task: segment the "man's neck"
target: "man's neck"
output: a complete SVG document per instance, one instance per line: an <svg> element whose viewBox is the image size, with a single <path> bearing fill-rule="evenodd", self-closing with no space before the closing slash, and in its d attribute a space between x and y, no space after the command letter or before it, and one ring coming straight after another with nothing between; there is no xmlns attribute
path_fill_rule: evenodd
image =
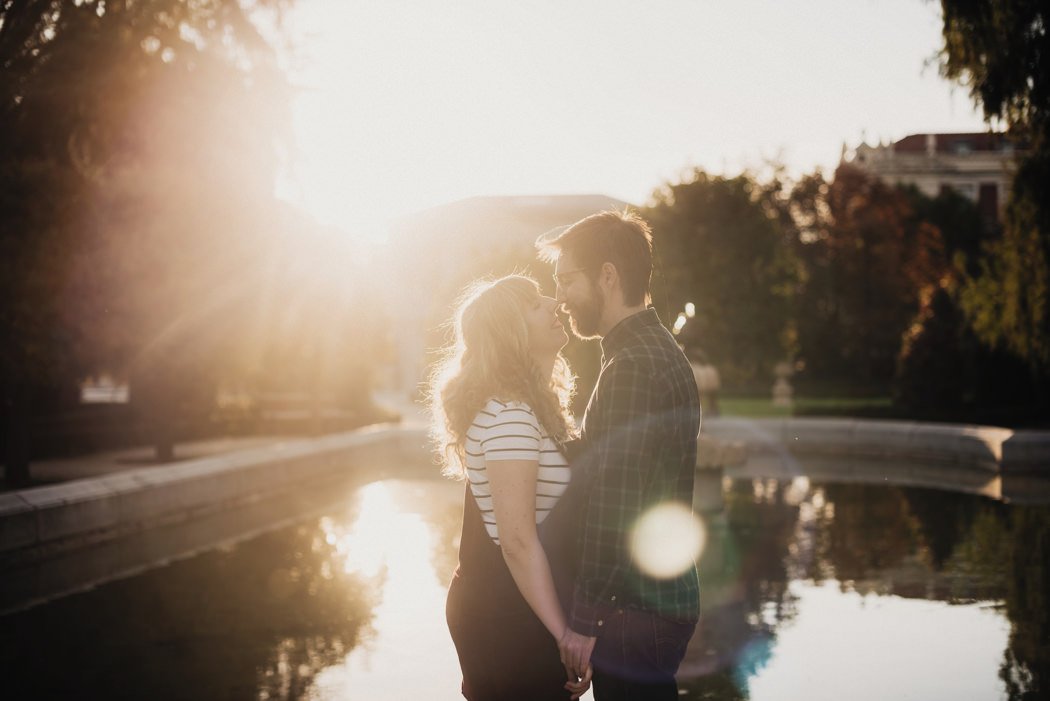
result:
<svg viewBox="0 0 1050 701"><path fill-rule="evenodd" d="M599 329L599 336L604 337L623 320L633 315L644 311L647 307L643 304L632 306L620 306L615 309L606 309L606 313L603 317L603 324L601 329Z"/></svg>

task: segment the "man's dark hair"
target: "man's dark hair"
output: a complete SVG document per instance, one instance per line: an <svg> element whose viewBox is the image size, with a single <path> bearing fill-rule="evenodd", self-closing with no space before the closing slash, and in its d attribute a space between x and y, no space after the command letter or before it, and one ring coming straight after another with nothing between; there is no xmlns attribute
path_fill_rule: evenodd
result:
<svg viewBox="0 0 1050 701"><path fill-rule="evenodd" d="M631 306L646 303L648 299L652 269L652 234L648 223L633 212L604 211L587 217L577 222L553 239L537 243L541 258L549 262L557 260L562 254L568 254L592 281L596 279L602 264L608 262L614 265L618 271L624 295L624 303Z"/></svg>

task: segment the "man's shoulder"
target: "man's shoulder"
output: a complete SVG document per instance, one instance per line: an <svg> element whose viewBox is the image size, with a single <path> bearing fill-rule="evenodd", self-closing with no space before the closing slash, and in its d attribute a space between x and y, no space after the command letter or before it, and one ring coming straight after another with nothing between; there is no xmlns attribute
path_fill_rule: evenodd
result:
<svg viewBox="0 0 1050 701"><path fill-rule="evenodd" d="M668 331L661 326L654 328L647 328L633 338L631 343L625 345L609 360L610 364L620 364L624 366L635 366L656 371L663 370L683 362L689 364L683 353Z"/></svg>

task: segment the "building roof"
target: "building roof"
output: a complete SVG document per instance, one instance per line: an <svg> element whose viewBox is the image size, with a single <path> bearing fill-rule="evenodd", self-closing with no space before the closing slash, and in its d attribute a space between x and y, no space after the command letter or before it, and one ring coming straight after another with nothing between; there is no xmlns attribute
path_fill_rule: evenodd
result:
<svg viewBox="0 0 1050 701"><path fill-rule="evenodd" d="M892 148L895 153L926 153L929 136L934 137L936 153L961 153L977 151L990 152L1012 150L1017 148L1017 144L1004 133L988 132L964 133L911 134L893 143Z"/></svg>
<svg viewBox="0 0 1050 701"><path fill-rule="evenodd" d="M444 307L452 291L459 289L467 280L489 274L525 269L536 261L535 241L542 236L549 236L591 214L608 209L624 209L628 204L612 197L592 194L576 195L522 196L488 196L474 197L426 209L404 217L392 226L391 242L405 281L402 287L408 296L428 297L431 303Z"/></svg>
<svg viewBox="0 0 1050 701"><path fill-rule="evenodd" d="M530 247L537 237L554 229L565 227L590 214L605 210L627 208L629 204L609 196L593 194L575 195L505 196L485 196L473 197L419 211L403 218L393 227L399 236L418 236L443 239L456 238L478 239L493 237L528 240Z"/></svg>

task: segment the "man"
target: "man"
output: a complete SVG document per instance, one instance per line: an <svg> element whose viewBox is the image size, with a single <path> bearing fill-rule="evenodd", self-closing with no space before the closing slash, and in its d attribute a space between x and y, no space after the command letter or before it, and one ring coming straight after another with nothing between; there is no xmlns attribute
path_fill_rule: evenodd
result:
<svg viewBox="0 0 1050 701"><path fill-rule="evenodd" d="M647 222L631 213L603 212L583 219L552 240L538 243L543 258L554 262L558 298L569 315L573 332L581 338L601 338L602 368L582 421L581 448L573 466L574 483L582 478L577 547L577 571L568 611L569 629L558 644L568 672L583 677L593 664L594 697L599 701L618 699L678 699L675 675L699 616L699 581L691 559L668 578L647 573L629 547L631 527L654 506L672 502L691 509L700 414L698 393L689 362L648 303L652 261L652 238ZM666 537L671 542L679 534L668 532Z"/></svg>

